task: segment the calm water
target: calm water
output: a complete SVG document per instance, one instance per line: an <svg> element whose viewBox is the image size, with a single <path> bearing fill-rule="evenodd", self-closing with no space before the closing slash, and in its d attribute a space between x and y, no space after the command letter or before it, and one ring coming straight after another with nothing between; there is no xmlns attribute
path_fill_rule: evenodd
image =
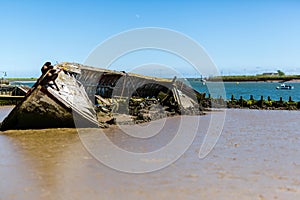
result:
<svg viewBox="0 0 300 200"><path fill-rule="evenodd" d="M298 121L300 117L300 112L294 111L278 111L236 110L227 110L225 125L221 136L212 152L205 159L199 160L198 153L210 120L210 114L203 116L193 116L201 118L198 132L193 144L180 159L170 166L158 172L136 175L121 173L106 167L91 156L83 146L75 129L54 129L15 131L8 131L0 134L0 199L21 199L25 200L40 199L76 200L85 199L123 199L127 200L142 199L148 200L157 199L173 199L177 200L190 199L293 199L300 199L300 126ZM121 132L116 126L105 130L111 141L121 147L146 150L164 146L170 141L170 133L174 132L179 122L179 117L171 118L166 124L168 132L160 132L161 138L153 142L143 142L141 146L137 141L124 136L120 137Z"/></svg>
<svg viewBox="0 0 300 200"><path fill-rule="evenodd" d="M300 83L286 83L295 87L294 88L293 90L277 90L276 87L280 85L279 83L257 82L241 82L237 84L236 82L225 82L224 85L226 92L226 98L229 99L231 98L231 95L234 95L236 99L239 99L241 95L244 99L249 99L251 94L252 95L253 95L255 99L259 100L263 95L266 100L268 96L270 96L272 100L279 100L281 96L285 101L289 100L289 96L291 96L293 101L300 101ZM218 84L218 83L211 82L207 83L213 90L212 92L208 92L207 86L202 84L201 82L194 82L194 81L190 83L193 88L200 92L210 93L214 94L218 94L218 87L214 86ZM215 95L212 97L219 97L219 95Z"/></svg>
<svg viewBox="0 0 300 200"><path fill-rule="evenodd" d="M17 85L17 86L21 85L25 85L31 87L33 86L36 81L14 81L10 82L10 85Z"/></svg>

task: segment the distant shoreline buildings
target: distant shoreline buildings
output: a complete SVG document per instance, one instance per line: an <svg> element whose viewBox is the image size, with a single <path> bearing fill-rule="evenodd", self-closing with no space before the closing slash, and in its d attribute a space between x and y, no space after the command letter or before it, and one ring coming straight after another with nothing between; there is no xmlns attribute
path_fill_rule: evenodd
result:
<svg viewBox="0 0 300 200"><path fill-rule="evenodd" d="M260 74L258 75L269 76L279 76L279 73L277 72L267 72L265 73Z"/></svg>

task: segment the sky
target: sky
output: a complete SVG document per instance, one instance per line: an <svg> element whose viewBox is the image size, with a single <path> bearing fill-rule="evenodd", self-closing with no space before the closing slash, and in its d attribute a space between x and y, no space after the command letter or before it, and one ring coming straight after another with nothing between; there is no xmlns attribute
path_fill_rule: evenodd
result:
<svg viewBox="0 0 300 200"><path fill-rule="evenodd" d="M155 0L151 1L94 1L90 0L80 1L60 1L0 0L0 71L2 77L6 71L8 77L36 77L40 75L40 68L44 62L49 61L53 63L65 61L83 63L90 53L102 42L116 34L132 29L148 27L159 27L177 31L191 38L203 47L218 68L221 74L227 75L244 74L256 74L280 69L288 74L300 74L300 1L294 0L276 0L270 1L258 0L198 1ZM134 64L128 59L121 59L111 68ZM150 55L146 61L150 63L155 54L148 51ZM176 61L171 61L167 64L172 64ZM153 63L160 61L153 59ZM182 63L178 62L178 66Z"/></svg>

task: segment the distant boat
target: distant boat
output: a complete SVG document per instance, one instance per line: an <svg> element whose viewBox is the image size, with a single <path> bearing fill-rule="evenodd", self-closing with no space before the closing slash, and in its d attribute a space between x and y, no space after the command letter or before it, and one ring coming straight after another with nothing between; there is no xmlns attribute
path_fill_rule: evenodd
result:
<svg viewBox="0 0 300 200"><path fill-rule="evenodd" d="M294 89L294 86L289 85L285 85L283 82L281 85L276 87L276 89L289 90Z"/></svg>

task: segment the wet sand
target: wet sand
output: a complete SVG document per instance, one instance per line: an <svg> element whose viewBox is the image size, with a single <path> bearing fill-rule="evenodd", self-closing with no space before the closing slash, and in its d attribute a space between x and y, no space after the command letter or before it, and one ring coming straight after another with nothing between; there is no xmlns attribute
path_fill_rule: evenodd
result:
<svg viewBox="0 0 300 200"><path fill-rule="evenodd" d="M181 158L170 166L156 172L136 175L118 172L103 165L92 157L83 146L78 136L76 129L53 129L0 132L0 199L78 199L198 199L300 199L300 135L299 126L300 112L294 111L227 110L225 125L221 136L212 152L201 161L197 156L204 137L211 114L201 116L201 127L192 145ZM138 143L129 139L125 136L119 136L120 130L116 127L111 127L105 131L112 141L121 146L134 146ZM142 150L152 149L163 145L171 138L166 132L163 138L151 143L143 143ZM179 118L175 117L169 119L168 125L171 131L173 126L178 123Z"/></svg>

